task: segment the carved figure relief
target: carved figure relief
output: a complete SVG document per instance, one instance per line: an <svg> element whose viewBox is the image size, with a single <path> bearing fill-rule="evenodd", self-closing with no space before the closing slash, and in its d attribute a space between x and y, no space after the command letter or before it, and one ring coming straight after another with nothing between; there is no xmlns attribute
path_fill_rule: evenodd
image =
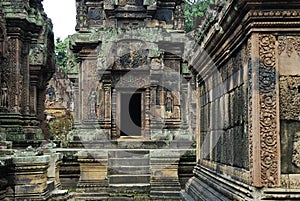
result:
<svg viewBox="0 0 300 201"><path fill-rule="evenodd" d="M8 108L8 87L6 82L2 82L1 87L1 95L0 93L1 97L1 107L4 108Z"/></svg>
<svg viewBox="0 0 300 201"><path fill-rule="evenodd" d="M292 162L296 167L300 168L300 132L296 132L294 138L293 145L293 149Z"/></svg>
<svg viewBox="0 0 300 201"><path fill-rule="evenodd" d="M88 7L87 18L89 25L102 25L103 21L103 9L98 7L90 7L89 9Z"/></svg>
<svg viewBox="0 0 300 201"><path fill-rule="evenodd" d="M48 95L48 99L50 102L55 101L56 97L56 95L54 87L53 87L51 84L49 88L47 88L46 93Z"/></svg>
<svg viewBox="0 0 300 201"><path fill-rule="evenodd" d="M122 69L126 69L137 68L147 64L147 51L145 50L133 51L135 50L130 50L129 53L126 54L120 57L120 68ZM118 67L117 68L118 70Z"/></svg>
<svg viewBox="0 0 300 201"><path fill-rule="evenodd" d="M96 114L97 102L97 92L93 89L92 89L88 98L88 105L89 111L88 118L91 119L95 119L97 118Z"/></svg>
<svg viewBox="0 0 300 201"><path fill-rule="evenodd" d="M167 113L171 113L173 112L174 104L174 100L172 95L170 91L167 91L165 101L165 105L166 111Z"/></svg>
<svg viewBox="0 0 300 201"><path fill-rule="evenodd" d="M97 102L97 116L102 119L104 119L105 111L105 104L104 106L105 99L104 101L105 97L103 84L102 82L99 82L99 84L97 88L98 93Z"/></svg>

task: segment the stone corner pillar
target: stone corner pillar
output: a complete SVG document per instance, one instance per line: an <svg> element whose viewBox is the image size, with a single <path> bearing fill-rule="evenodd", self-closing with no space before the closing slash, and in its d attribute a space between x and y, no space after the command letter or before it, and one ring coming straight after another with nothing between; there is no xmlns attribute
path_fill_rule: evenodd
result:
<svg viewBox="0 0 300 201"><path fill-rule="evenodd" d="M279 99L278 64L276 42L276 37L271 34L260 34L254 33L249 40L249 52L250 58L248 76L248 121L249 143L249 157L250 175L253 187L276 187L280 186L280 145L279 128L280 124L279 109Z"/></svg>

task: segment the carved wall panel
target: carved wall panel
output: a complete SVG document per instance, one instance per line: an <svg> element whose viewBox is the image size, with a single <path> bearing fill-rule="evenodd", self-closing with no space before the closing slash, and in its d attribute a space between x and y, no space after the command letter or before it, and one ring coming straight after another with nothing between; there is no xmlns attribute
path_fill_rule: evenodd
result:
<svg viewBox="0 0 300 201"><path fill-rule="evenodd" d="M283 35L279 35L281 36L278 36L278 51L279 71L280 75L298 75L300 74L300 70L298 66L298 65L300 61L300 36Z"/></svg>
<svg viewBox="0 0 300 201"><path fill-rule="evenodd" d="M280 119L285 120L294 120L299 121L300 119L300 76L281 76L280 79L280 83L279 85L280 89L279 94L280 92Z"/></svg>
<svg viewBox="0 0 300 201"><path fill-rule="evenodd" d="M293 150L292 163L298 168L300 168L300 132L296 132L294 137L293 144Z"/></svg>

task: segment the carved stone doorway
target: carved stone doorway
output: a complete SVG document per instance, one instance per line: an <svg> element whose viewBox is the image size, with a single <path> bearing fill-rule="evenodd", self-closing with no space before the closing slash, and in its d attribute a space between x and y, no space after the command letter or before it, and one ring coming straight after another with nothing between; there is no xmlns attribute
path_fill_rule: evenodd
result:
<svg viewBox="0 0 300 201"><path fill-rule="evenodd" d="M120 93L120 136L141 136L142 128L142 93L137 92L135 93Z"/></svg>

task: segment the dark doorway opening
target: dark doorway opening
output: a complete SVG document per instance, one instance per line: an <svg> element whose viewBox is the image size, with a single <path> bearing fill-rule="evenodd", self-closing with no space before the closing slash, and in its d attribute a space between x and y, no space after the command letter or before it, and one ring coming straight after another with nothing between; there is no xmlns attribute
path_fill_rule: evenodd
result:
<svg viewBox="0 0 300 201"><path fill-rule="evenodd" d="M120 135L123 136L141 136L141 107L141 93L121 93L121 101L120 128Z"/></svg>

